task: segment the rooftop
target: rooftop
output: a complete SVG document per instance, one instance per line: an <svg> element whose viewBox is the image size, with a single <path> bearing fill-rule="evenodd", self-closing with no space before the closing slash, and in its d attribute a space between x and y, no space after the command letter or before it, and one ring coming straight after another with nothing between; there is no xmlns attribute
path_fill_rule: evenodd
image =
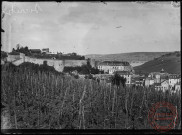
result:
<svg viewBox="0 0 182 135"><path fill-rule="evenodd" d="M38 53L42 51L39 49L31 49L29 50L33 53Z"/></svg>
<svg viewBox="0 0 182 135"><path fill-rule="evenodd" d="M116 66L129 66L130 65L129 62L123 61L104 61L100 63L99 64L99 65L103 65Z"/></svg>

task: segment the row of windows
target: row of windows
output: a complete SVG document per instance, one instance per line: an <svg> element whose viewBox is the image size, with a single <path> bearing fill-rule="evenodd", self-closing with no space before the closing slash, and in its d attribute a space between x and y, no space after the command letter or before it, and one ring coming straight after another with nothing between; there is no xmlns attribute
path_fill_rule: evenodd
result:
<svg viewBox="0 0 182 135"><path fill-rule="evenodd" d="M119 66L115 66L111 68L115 69L119 69L121 67ZM102 69L102 66L98 66L99 69Z"/></svg>

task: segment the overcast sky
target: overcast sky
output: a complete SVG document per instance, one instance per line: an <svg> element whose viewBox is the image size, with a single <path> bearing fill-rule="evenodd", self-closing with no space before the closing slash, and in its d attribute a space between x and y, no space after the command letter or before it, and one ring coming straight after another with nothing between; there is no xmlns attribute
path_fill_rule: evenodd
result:
<svg viewBox="0 0 182 135"><path fill-rule="evenodd" d="M13 2L3 2L3 11L5 12L5 16L2 21L2 26L5 31L2 35L2 50L11 51L18 43L23 46L27 46L32 49L50 48L50 51L67 53L71 52L75 52L82 55L87 54L107 54L131 52L149 52L180 51L180 8L174 8L170 2L152 3L141 4L133 2L106 2L108 4L92 2L63 2L59 4L55 2Z"/></svg>

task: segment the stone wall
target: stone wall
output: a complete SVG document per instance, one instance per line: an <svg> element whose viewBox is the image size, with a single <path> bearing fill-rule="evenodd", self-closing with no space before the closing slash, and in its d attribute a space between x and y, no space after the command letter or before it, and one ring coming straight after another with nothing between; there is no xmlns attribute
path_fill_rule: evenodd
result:
<svg viewBox="0 0 182 135"><path fill-rule="evenodd" d="M64 66L69 67L73 67L85 65L87 64L87 60L63 60L64 64Z"/></svg>
<svg viewBox="0 0 182 135"><path fill-rule="evenodd" d="M87 60L64 60L48 59L41 59L33 58L26 56L24 55L26 54L20 53L20 55L8 55L7 61L12 62L13 62L13 64L17 66L24 62L28 62L41 65L46 61L48 66L53 66L58 72L62 72L65 66L68 67L73 67L85 65L87 64ZM92 67L95 67L95 63L94 62L96 61L90 61Z"/></svg>
<svg viewBox="0 0 182 135"><path fill-rule="evenodd" d="M25 62L28 62L37 64L41 65L45 62L43 61L46 61L48 66L53 66L55 69L56 70L59 72L62 72L64 68L64 65L62 60L58 60L48 59L42 59L32 58L25 56Z"/></svg>
<svg viewBox="0 0 182 135"><path fill-rule="evenodd" d="M11 62L16 60L19 59L20 59L20 55L8 55L7 60L7 61Z"/></svg>

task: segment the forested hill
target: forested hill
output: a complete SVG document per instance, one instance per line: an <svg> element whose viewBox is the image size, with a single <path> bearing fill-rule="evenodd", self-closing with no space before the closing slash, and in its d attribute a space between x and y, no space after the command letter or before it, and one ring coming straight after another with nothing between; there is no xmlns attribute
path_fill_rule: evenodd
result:
<svg viewBox="0 0 182 135"><path fill-rule="evenodd" d="M152 60L155 58L157 58L165 54L166 54L171 52L133 52L131 53L127 53L111 54L102 54L104 55L99 54L95 54L85 55L85 58L89 58L97 60L110 60L125 61L131 62L140 61L146 61L144 62Z"/></svg>
<svg viewBox="0 0 182 135"><path fill-rule="evenodd" d="M161 71L162 67L166 72L170 73L174 73L178 74L181 73L181 52L171 52L173 53L169 53L161 56L162 57L156 58L153 60L147 62L142 65L134 67L135 72L137 73L141 72L148 73L153 72L157 72Z"/></svg>

